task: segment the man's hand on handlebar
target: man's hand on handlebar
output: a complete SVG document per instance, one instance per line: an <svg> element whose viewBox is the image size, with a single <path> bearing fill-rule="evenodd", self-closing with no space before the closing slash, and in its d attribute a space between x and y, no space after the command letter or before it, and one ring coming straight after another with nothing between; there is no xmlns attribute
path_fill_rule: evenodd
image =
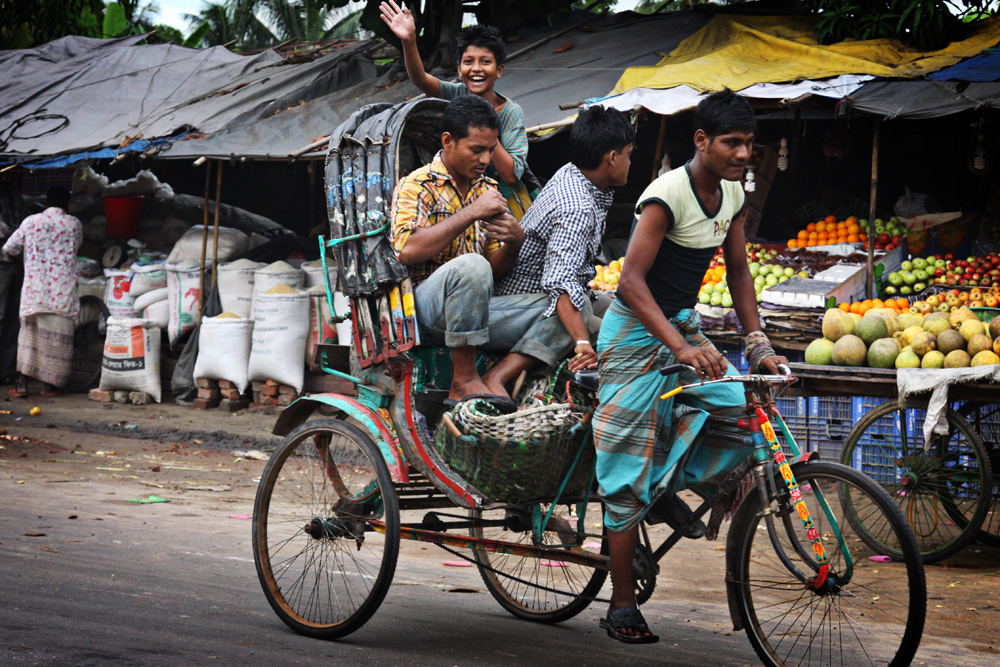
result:
<svg viewBox="0 0 1000 667"><path fill-rule="evenodd" d="M759 364L759 372L775 375L784 375L788 374L788 361L786 357L777 355L773 355L765 358ZM779 365L784 366L784 368L779 368Z"/></svg>
<svg viewBox="0 0 1000 667"><path fill-rule="evenodd" d="M581 342L574 347L574 356L569 360L568 369L572 372L596 368L598 364L598 360L597 353L590 344Z"/></svg>
<svg viewBox="0 0 1000 667"><path fill-rule="evenodd" d="M677 363L685 364L692 367L701 380L714 380L723 377L727 369L727 360L713 348L685 345L685 347L675 353Z"/></svg>

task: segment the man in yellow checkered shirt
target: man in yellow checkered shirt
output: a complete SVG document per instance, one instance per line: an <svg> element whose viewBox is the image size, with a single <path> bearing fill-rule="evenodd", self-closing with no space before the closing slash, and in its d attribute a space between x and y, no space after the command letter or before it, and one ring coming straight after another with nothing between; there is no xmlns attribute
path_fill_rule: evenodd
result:
<svg viewBox="0 0 1000 667"><path fill-rule="evenodd" d="M497 146L499 121L491 105L480 97L467 95L451 101L441 117L442 149L429 164L411 173L400 182L393 196L391 240L400 262L409 268L415 287L415 300L422 344L450 347L453 370L448 402L452 404L476 396L486 398L502 409L514 410L505 387L488 373L480 378L476 369L476 347L490 347L490 330L504 327L508 336L512 328L525 333L511 353L550 364L573 342L555 318L543 318L543 309L522 307L513 297L492 297L493 285L513 268L525 236L520 224L511 216L495 181L483 175Z"/></svg>

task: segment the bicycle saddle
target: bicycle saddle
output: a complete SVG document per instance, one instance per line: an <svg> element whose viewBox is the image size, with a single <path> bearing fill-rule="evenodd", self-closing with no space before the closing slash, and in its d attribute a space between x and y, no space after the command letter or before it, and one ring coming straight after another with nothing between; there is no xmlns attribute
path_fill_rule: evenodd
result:
<svg viewBox="0 0 1000 667"><path fill-rule="evenodd" d="M586 390L597 393L599 385L599 373L597 369L591 370L577 371L572 374L572 382Z"/></svg>

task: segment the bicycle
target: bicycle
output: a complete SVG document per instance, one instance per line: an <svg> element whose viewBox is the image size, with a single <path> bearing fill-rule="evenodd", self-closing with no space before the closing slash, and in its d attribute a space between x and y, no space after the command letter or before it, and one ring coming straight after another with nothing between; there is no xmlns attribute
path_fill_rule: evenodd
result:
<svg viewBox="0 0 1000 667"><path fill-rule="evenodd" d="M605 535L587 529L587 512L602 507L598 496L541 499L513 507L479 497L437 459L427 441L435 396L413 392L413 360L402 354L386 362L386 374L377 376L377 387L359 385L359 397L376 388L386 396L382 406L334 395L304 397L283 414L274 430L287 436L266 465L255 501L253 528L254 559L265 595L278 616L298 633L333 640L358 630L380 606L395 573L400 538L433 543L476 564L490 593L514 616L540 622L566 621L597 599L609 568ZM652 594L659 561L693 523L748 480L752 483L733 516L726 540L726 590L734 629L743 629L763 664L910 664L919 644L926 614L926 583L917 542L899 507L880 486L854 469L800 452L774 404L775 389L796 381L790 374L728 376L710 382L742 382L746 388L747 410L744 418L709 417L706 436L728 439L753 450L688 520L654 549L645 526L632 565L640 605ZM401 514L454 506L466 508L466 515L431 511L419 521L401 521ZM573 389L594 393L594 378L575 374ZM304 421L318 407L337 417ZM674 364L660 372L675 373L687 367ZM848 519L851 515L869 519L863 526ZM463 556L457 549L472 549L473 557ZM778 432L795 462L783 451ZM664 396L683 392L683 385Z"/></svg>
<svg viewBox="0 0 1000 667"><path fill-rule="evenodd" d="M93 295L82 295L80 299L80 310L76 320L74 335L74 349L72 365L65 389L71 392L82 392L87 391L96 385L100 378L109 311L101 298Z"/></svg>

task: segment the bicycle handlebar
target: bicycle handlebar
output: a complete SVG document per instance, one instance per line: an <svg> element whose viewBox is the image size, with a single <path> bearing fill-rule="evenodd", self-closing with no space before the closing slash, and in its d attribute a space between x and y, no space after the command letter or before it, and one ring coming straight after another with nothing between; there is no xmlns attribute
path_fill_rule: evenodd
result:
<svg viewBox="0 0 1000 667"><path fill-rule="evenodd" d="M681 385L664 394L660 398L665 400L681 392L686 388L704 386L717 383L736 382L761 382L771 385L781 385L793 383L796 379L791 373L791 369L786 364L778 364L778 370L783 374L779 375L761 374L752 374L725 376L719 379L700 382L687 385ZM670 375L686 370L697 373L695 368L686 364L675 363L664 367L660 369L661 375Z"/></svg>

